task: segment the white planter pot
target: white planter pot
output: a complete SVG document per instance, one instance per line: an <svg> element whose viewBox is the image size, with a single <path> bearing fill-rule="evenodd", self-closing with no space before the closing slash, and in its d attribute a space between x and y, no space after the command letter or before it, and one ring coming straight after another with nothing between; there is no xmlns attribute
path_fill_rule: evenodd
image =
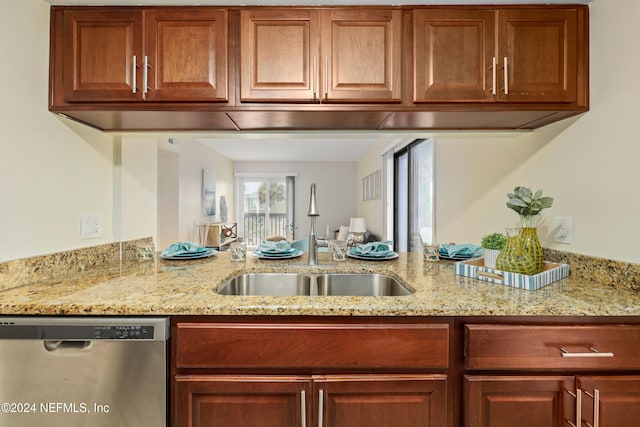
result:
<svg viewBox="0 0 640 427"><path fill-rule="evenodd" d="M491 268L495 268L496 264L496 260L501 250L483 249L484 265L487 267Z"/></svg>

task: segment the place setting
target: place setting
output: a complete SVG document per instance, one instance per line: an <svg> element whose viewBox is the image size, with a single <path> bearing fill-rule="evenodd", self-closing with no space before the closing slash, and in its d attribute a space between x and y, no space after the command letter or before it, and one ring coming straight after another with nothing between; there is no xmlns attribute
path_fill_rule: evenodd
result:
<svg viewBox="0 0 640 427"><path fill-rule="evenodd" d="M387 260L398 258L399 254L392 250L393 242L391 241L381 241L379 242L372 242L358 245L350 248L347 252L348 257L361 260L372 260L376 261Z"/></svg>
<svg viewBox="0 0 640 427"><path fill-rule="evenodd" d="M206 258L217 255L217 249L203 247L197 244L189 242L178 242L173 244L172 244L161 252L160 258L167 260L190 260Z"/></svg>
<svg viewBox="0 0 640 427"><path fill-rule="evenodd" d="M263 240L254 252L254 256L260 259L281 260L295 258L302 255L303 251L297 248L291 246L291 243L285 240L275 241Z"/></svg>

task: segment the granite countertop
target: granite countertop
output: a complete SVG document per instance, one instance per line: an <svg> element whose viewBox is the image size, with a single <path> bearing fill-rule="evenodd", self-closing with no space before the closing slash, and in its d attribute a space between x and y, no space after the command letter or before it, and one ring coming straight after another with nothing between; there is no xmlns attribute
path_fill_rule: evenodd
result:
<svg viewBox="0 0 640 427"><path fill-rule="evenodd" d="M424 263L421 253L401 253L398 259L386 261L361 261L349 259L343 262L331 262L328 253L319 253L319 267L308 267L306 256L286 261L260 260L249 256L246 262L231 262L228 252L220 252L216 257L187 261L169 261L156 258L152 260L113 262L59 279L49 280L0 291L0 315L189 315L193 314L214 315L425 316L518 315L557 316L640 316L640 293L627 289L587 281L570 276L536 291L528 291L502 285L485 282L454 274L452 262ZM415 289L414 295L397 297L295 296L290 297L240 296L220 296L214 292L227 278L244 272L365 272L389 274Z"/></svg>

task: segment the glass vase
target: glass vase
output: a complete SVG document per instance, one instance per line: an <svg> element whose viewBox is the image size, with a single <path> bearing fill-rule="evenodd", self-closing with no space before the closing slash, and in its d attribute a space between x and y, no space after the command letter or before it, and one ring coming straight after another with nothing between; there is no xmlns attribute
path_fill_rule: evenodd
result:
<svg viewBox="0 0 640 427"><path fill-rule="evenodd" d="M500 270L529 275L536 274L536 264L530 254L525 250L524 243L522 236L523 228L506 228L507 240L505 246L501 251L496 261L496 268Z"/></svg>
<svg viewBox="0 0 640 427"><path fill-rule="evenodd" d="M537 274L543 270L544 262L544 256L543 249L538 237L537 230L537 226L541 215L521 216L522 231L521 235L522 243L524 251L527 252L535 264L536 268L535 272L531 274Z"/></svg>

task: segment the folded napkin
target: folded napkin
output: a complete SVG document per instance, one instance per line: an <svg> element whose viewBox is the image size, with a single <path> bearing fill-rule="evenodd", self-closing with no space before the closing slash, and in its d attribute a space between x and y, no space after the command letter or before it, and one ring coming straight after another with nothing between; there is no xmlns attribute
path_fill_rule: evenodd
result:
<svg viewBox="0 0 640 427"><path fill-rule="evenodd" d="M291 248L291 243L285 240L274 242L275 241L262 240L258 249L261 253L283 253L288 252Z"/></svg>
<svg viewBox="0 0 640 427"><path fill-rule="evenodd" d="M392 241L383 241L379 242L372 242L357 246L351 249L350 253L357 256L372 257L385 257L395 252L390 249L393 243Z"/></svg>
<svg viewBox="0 0 640 427"><path fill-rule="evenodd" d="M446 245L442 245L439 251L442 255L450 257L472 257L476 255L480 255L482 247L477 245L471 244L453 244L449 245L445 244Z"/></svg>
<svg viewBox="0 0 640 427"><path fill-rule="evenodd" d="M198 254L206 251L208 249L200 247L196 244L189 242L178 242L171 245L162 251L162 256L166 257L170 257L183 255L188 254Z"/></svg>

